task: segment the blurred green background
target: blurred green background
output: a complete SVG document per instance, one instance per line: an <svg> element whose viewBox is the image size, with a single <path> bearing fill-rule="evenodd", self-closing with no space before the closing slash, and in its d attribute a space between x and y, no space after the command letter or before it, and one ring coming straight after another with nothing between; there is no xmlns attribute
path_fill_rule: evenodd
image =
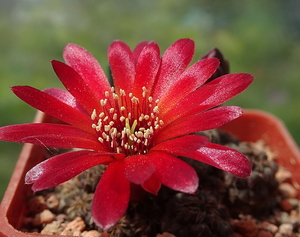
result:
<svg viewBox="0 0 300 237"><path fill-rule="evenodd" d="M300 66L300 1L294 0L204 0L133 0L129 1L123 0L100 1L94 0L66 0L62 1L54 0L0 0L0 126L11 124L31 122L34 116L35 111L12 94L9 88L14 85L29 85L41 89L49 87L62 87L52 70L50 63L51 59L62 60L61 53L66 43L76 43L86 48L99 60L103 67L107 66L106 54L107 48L113 39L121 39L133 47L139 42L145 40L154 40L159 43L162 52L171 44L180 38L190 37L196 42L195 60L214 47L218 47L230 62L232 72L247 72L252 74L257 78L247 91L230 101L229 104L239 105L245 108L257 108L273 113L283 120L299 145L300 143ZM20 144L0 142L0 200L4 192L21 148Z"/></svg>

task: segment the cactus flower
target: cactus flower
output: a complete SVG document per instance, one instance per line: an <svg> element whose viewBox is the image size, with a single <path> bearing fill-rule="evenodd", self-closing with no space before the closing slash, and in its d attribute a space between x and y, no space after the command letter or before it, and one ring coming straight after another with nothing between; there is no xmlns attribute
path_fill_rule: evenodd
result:
<svg viewBox="0 0 300 237"><path fill-rule="evenodd" d="M133 51L122 41L113 41L108 50L108 59L113 81L112 87L98 61L85 49L74 44L68 44L62 53L65 63L53 60L52 65L55 72L66 89L50 88L42 91L28 86L15 86L11 89L18 97L30 105L64 122L60 124L31 123L7 126L0 128L0 140L23 143L30 143L49 147L80 148L47 159L29 170L25 178L27 184L33 183L33 191L43 190L57 185L96 165L108 165L96 188L92 204L92 213L95 223L105 230L113 226L125 214L130 198L130 184L134 183L150 193L157 194L162 185L181 192L192 194L196 191L199 181L195 170L179 157L185 157L209 164L243 178L248 177L251 172L251 165L247 158L236 150L212 143L197 132L216 128L242 115L242 108L235 106L219 106L223 103L246 89L254 79L251 75L244 73L227 74L207 82L219 66L219 60L215 58L205 58L188 67L194 55L194 42L189 39L180 39L170 46L161 57L157 42L140 42Z"/></svg>

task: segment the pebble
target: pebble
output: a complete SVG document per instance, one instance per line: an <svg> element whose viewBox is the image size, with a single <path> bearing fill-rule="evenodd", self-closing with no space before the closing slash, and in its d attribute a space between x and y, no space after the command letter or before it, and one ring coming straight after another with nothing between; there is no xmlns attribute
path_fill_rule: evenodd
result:
<svg viewBox="0 0 300 237"><path fill-rule="evenodd" d="M291 199L288 199L291 204L292 204L295 209L299 209L297 208L300 207L300 204L298 199L294 198L289 198Z"/></svg>
<svg viewBox="0 0 300 237"><path fill-rule="evenodd" d="M64 229L61 233L61 235L67 235L76 236L80 236L82 231L83 231L86 225L85 224L81 217L76 217L74 220L66 224L65 228Z"/></svg>
<svg viewBox="0 0 300 237"><path fill-rule="evenodd" d="M289 171L280 166L276 174L276 177L279 183L282 183L292 178L292 173Z"/></svg>
<svg viewBox="0 0 300 237"><path fill-rule="evenodd" d="M34 214L40 213L41 212L47 208L46 201L45 203L45 198L43 196L39 195L39 196L32 197L27 203L27 207L29 211L30 212Z"/></svg>
<svg viewBox="0 0 300 237"><path fill-rule="evenodd" d="M36 214L32 221L32 224L35 226L40 226L44 224L47 224L51 222L55 219L55 216L50 210L46 209L40 213Z"/></svg>
<svg viewBox="0 0 300 237"><path fill-rule="evenodd" d="M292 224L281 224L279 227L278 233L288 236L291 236L293 232L293 228Z"/></svg>
<svg viewBox="0 0 300 237"><path fill-rule="evenodd" d="M269 231L264 230L260 230L256 236L257 237L273 237L273 233L272 235Z"/></svg>
<svg viewBox="0 0 300 237"><path fill-rule="evenodd" d="M298 211L294 210L293 209L290 213L289 218L290 216L290 223L294 224L300 221L300 217Z"/></svg>
<svg viewBox="0 0 300 237"><path fill-rule="evenodd" d="M164 234L159 234L155 236L157 237L176 237L174 235L167 232L162 233Z"/></svg>
<svg viewBox="0 0 300 237"><path fill-rule="evenodd" d="M256 237L256 236L258 232L258 227L255 222L251 217L246 217L248 216L244 217L240 220L234 220L233 223L234 228L236 231L237 232L241 234L245 237Z"/></svg>
<svg viewBox="0 0 300 237"><path fill-rule="evenodd" d="M263 221L260 225L260 228L267 231L272 232L270 233L274 234L278 231L278 227L275 225L267 221Z"/></svg>
<svg viewBox="0 0 300 237"><path fill-rule="evenodd" d="M63 223L64 222L67 220L67 215L65 214L59 214L56 216L56 220L57 220Z"/></svg>
<svg viewBox="0 0 300 237"><path fill-rule="evenodd" d="M286 236L280 233L277 233L273 236L276 237L286 237Z"/></svg>
<svg viewBox="0 0 300 237"><path fill-rule="evenodd" d="M280 222L283 223L290 223L290 217L288 213L286 212L281 212L279 218Z"/></svg>
<svg viewBox="0 0 300 237"><path fill-rule="evenodd" d="M289 183L282 183L279 185L279 189L283 195L287 198L297 198L298 194L297 190L294 186Z"/></svg>
<svg viewBox="0 0 300 237"><path fill-rule="evenodd" d="M294 207L293 206L289 200L290 199L285 199L283 200L279 203L279 204L282 210L288 212L292 210L293 210Z"/></svg>
<svg viewBox="0 0 300 237"><path fill-rule="evenodd" d="M85 231L81 233L81 236L84 237L104 237L103 233L101 236L101 233L96 230L92 230L90 231ZM108 235L107 237L109 237Z"/></svg>
<svg viewBox="0 0 300 237"><path fill-rule="evenodd" d="M48 209L57 210L59 206L59 199L55 196L57 195L52 194L47 198L46 202L46 206L47 204Z"/></svg>
<svg viewBox="0 0 300 237"><path fill-rule="evenodd" d="M47 235L51 235L58 234L62 231L61 222L59 221L54 221L48 224L42 229L41 234Z"/></svg>

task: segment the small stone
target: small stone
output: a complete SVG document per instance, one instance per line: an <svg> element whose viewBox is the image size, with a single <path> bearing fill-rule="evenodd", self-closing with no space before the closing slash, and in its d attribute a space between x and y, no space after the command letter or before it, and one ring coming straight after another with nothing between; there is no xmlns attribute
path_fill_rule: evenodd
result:
<svg viewBox="0 0 300 237"><path fill-rule="evenodd" d="M57 210L59 206L59 199L55 196L57 195L52 194L47 198L46 202L46 206L47 204L48 209Z"/></svg>
<svg viewBox="0 0 300 237"><path fill-rule="evenodd" d="M279 189L283 195L287 198L297 198L298 194L298 193L295 187L294 188L291 184L287 183L282 183L279 185Z"/></svg>
<svg viewBox="0 0 300 237"><path fill-rule="evenodd" d="M273 224L268 222L269 221L263 221L260 225L261 229L271 232L273 234L274 234L278 231L278 227L277 226Z"/></svg>
<svg viewBox="0 0 300 237"><path fill-rule="evenodd" d="M292 173L289 171L280 166L276 174L276 178L280 184L281 183L282 183L288 180L292 177Z"/></svg>
<svg viewBox="0 0 300 237"><path fill-rule="evenodd" d="M257 235L256 237L274 237L272 236L274 235L269 232L265 230L260 230Z"/></svg>
<svg viewBox="0 0 300 237"><path fill-rule="evenodd" d="M41 234L49 235L60 234L61 230L62 232L61 222L57 221L54 221L48 224L42 229Z"/></svg>
<svg viewBox="0 0 300 237"><path fill-rule="evenodd" d="M101 233L96 230L93 230L89 231L85 231L81 233L81 236L84 237L103 237L103 235L101 235Z"/></svg>
<svg viewBox="0 0 300 237"><path fill-rule="evenodd" d="M276 237L286 237L286 236L280 233L277 233L273 236Z"/></svg>
<svg viewBox="0 0 300 237"><path fill-rule="evenodd" d="M67 215L65 214L61 214L63 213L59 214L56 216L56 220L60 221L61 222L65 222L67 219Z"/></svg>
<svg viewBox="0 0 300 237"><path fill-rule="evenodd" d="M155 237L176 237L174 235L167 232L162 233L164 234L159 234Z"/></svg>
<svg viewBox="0 0 300 237"><path fill-rule="evenodd" d="M298 208L300 205L300 203L298 199L296 198L291 198L289 199L288 199L291 204L292 204L295 209L299 209Z"/></svg>
<svg viewBox="0 0 300 237"><path fill-rule="evenodd" d="M278 231L279 233L284 235L291 236L293 232L293 228L292 224L281 224L279 227L279 231Z"/></svg>
<svg viewBox="0 0 300 237"><path fill-rule="evenodd" d="M290 217L290 222L293 224L297 223L298 221L299 223L299 215L298 211L294 210L291 210L289 217Z"/></svg>
<svg viewBox="0 0 300 237"><path fill-rule="evenodd" d="M40 213L36 214L32 221L32 224L35 226L40 226L44 224L47 224L51 222L55 219L55 216L50 210L46 209Z"/></svg>
<svg viewBox="0 0 300 237"><path fill-rule="evenodd" d="M27 203L27 207L29 212L35 214L40 213L47 208L46 202L44 197L40 195L41 196L35 196L29 199L29 201Z"/></svg>
<svg viewBox="0 0 300 237"><path fill-rule="evenodd" d="M281 223L290 223L290 217L288 213L286 212L281 212L280 214L280 218L279 218Z"/></svg>
<svg viewBox="0 0 300 237"><path fill-rule="evenodd" d="M245 237L254 237L257 235L258 231L258 227L255 222L251 217L243 217L243 219L239 220L235 220L233 223L235 231L241 234Z"/></svg>
<svg viewBox="0 0 300 237"><path fill-rule="evenodd" d="M74 220L66 224L65 228L64 229L61 234L62 235L80 236L82 231L83 231L86 225L85 224L81 217L76 217Z"/></svg>
<svg viewBox="0 0 300 237"><path fill-rule="evenodd" d="M288 199L284 199L286 200L282 200L279 204L282 210L288 212L292 210L293 208L293 206Z"/></svg>

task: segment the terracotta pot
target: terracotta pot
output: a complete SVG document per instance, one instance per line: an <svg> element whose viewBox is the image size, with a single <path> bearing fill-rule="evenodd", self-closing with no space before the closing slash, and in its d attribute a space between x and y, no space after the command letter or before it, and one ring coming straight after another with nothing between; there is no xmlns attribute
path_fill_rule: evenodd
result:
<svg viewBox="0 0 300 237"><path fill-rule="evenodd" d="M299 148L289 133L282 121L273 115L259 110L249 110L245 110L243 115L237 119L223 126L221 129L234 135L242 141L254 142L259 140L263 140L266 145L275 153L277 157L277 161L280 166L284 167L288 170L293 174L293 180L290 180L298 191L298 199L300 199L300 174L299 170L300 166L300 152Z"/></svg>
<svg viewBox="0 0 300 237"><path fill-rule="evenodd" d="M297 146L281 121L272 115L256 110L245 110L244 114L239 118L227 124L221 128L223 130L233 134L243 141L252 141L263 140L267 146L278 155L278 163L292 172L294 176L292 182L298 188L300 181L300 174L299 170L300 164L300 153ZM45 151L46 148L29 144L25 144L23 147L12 177L2 201L0 211L0 237L50 236L51 235L43 235L35 233L26 233L16 230L21 226L23 218L26 212L26 208L25 201L27 196L32 193L30 185L24 185L24 178L27 171L32 167L43 160ZM54 122L54 119L39 112L38 113L34 122Z"/></svg>
<svg viewBox="0 0 300 237"><path fill-rule="evenodd" d="M26 204L25 200L28 195L32 194L31 185L24 184L24 180L26 172L31 168L37 164L44 160L44 156L46 149L45 147L28 144L24 144L10 181L1 203L0 210L0 237L24 237L37 236L37 233L25 233L17 230L22 224L23 218L26 212ZM43 113L38 111L34 120L34 122L47 123L56 123L60 121ZM38 234L38 236L51 236L49 235L44 235Z"/></svg>

